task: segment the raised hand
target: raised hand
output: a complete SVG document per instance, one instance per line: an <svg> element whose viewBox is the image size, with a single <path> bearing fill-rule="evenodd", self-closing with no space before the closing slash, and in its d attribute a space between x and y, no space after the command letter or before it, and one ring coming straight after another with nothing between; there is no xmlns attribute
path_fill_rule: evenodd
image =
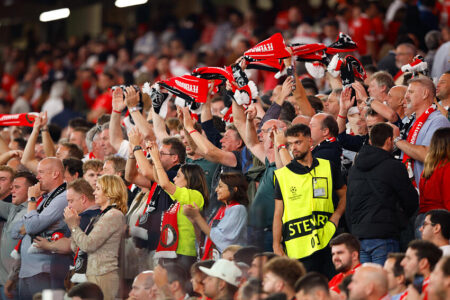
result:
<svg viewBox="0 0 450 300"><path fill-rule="evenodd" d="M128 133L128 139L133 148L136 146L141 145L142 141L142 135L138 129L136 128L138 127L133 127Z"/></svg>
<svg viewBox="0 0 450 300"><path fill-rule="evenodd" d="M289 75L283 83L282 88L282 89L279 95L279 97L283 100L284 100L292 93L295 83L294 79L290 76Z"/></svg>
<svg viewBox="0 0 450 300"><path fill-rule="evenodd" d="M273 126L272 129L273 136L273 140L275 147L277 147L281 145L286 145L287 141L283 130L280 129L275 126Z"/></svg>
<svg viewBox="0 0 450 300"><path fill-rule="evenodd" d="M355 101L356 101L354 96L351 99L351 95L352 91L351 88L346 88L342 91L339 102L340 108L340 115L346 116L349 109L353 106Z"/></svg>
<svg viewBox="0 0 450 300"><path fill-rule="evenodd" d="M189 109L188 107L183 107L182 110L183 114L184 128L189 132L193 130L194 130L194 122L190 114Z"/></svg>
<svg viewBox="0 0 450 300"><path fill-rule="evenodd" d="M353 89L354 88L356 95L356 99L362 100L365 101L368 97L368 95L363 85L359 82L354 82L352 85Z"/></svg>
<svg viewBox="0 0 450 300"><path fill-rule="evenodd" d="M257 111L255 106L254 105L250 105L245 112L247 119L247 120L252 121L254 120L257 115Z"/></svg>
<svg viewBox="0 0 450 300"><path fill-rule="evenodd" d="M154 142L149 141L148 143L147 141L147 148L150 154L152 159L155 161L159 161L160 159L160 154L158 145Z"/></svg>
<svg viewBox="0 0 450 300"><path fill-rule="evenodd" d="M121 88L116 88L112 93L112 106L113 110L121 112L126 106L124 99L124 94Z"/></svg>
<svg viewBox="0 0 450 300"><path fill-rule="evenodd" d="M130 108L135 107L138 105L139 101L139 92L135 90L136 89L132 86L128 86L125 90L125 102L127 107Z"/></svg>

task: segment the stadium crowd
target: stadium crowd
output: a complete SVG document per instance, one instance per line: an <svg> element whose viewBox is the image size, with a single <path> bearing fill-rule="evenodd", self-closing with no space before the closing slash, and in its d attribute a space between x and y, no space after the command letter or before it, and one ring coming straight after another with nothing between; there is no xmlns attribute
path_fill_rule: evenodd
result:
<svg viewBox="0 0 450 300"><path fill-rule="evenodd" d="M128 31L107 28L99 38L71 39L56 45L30 42L26 49L4 48L0 97L0 213L0 298L25 300L64 289L72 299L375 299L450 299L450 51L449 2L395 0L385 8L376 1L340 1L317 21L306 15L296 6L280 11L268 22L263 12L255 10L244 13L225 7L151 29L143 25ZM251 55L258 52L270 53L282 76L277 76ZM305 58L301 44L318 47L322 57ZM281 51L274 51L277 33L282 33ZM349 66L350 74L332 63Z"/></svg>

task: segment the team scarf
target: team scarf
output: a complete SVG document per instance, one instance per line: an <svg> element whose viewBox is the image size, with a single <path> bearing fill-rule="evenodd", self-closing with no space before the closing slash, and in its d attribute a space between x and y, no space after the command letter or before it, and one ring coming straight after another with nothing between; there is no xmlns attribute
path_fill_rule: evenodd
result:
<svg viewBox="0 0 450 300"><path fill-rule="evenodd" d="M33 127L34 122L35 118L39 116L39 114L37 113L23 113L19 114L0 114L0 126L22 126Z"/></svg>
<svg viewBox="0 0 450 300"><path fill-rule="evenodd" d="M219 258L219 254L214 244L211 239L208 236L206 239L204 251L204 256L203 254L202 260L207 260L212 259L216 260ZM235 202L230 203L230 204L223 206L220 207L216 214L210 222L209 224L210 228L216 227L218 224L223 218L227 209L236 205L239 205L239 203Z"/></svg>
<svg viewBox="0 0 450 300"><path fill-rule="evenodd" d="M142 214L137 220L135 226L139 226L140 224L145 223L144 220L144 218L146 222L147 218L142 217L148 212L147 211L148 209L150 213L156 209L156 200L152 199L156 189L156 187L159 185L155 182L153 182L149 192L144 210ZM142 222L140 222L141 218L142 218Z"/></svg>
<svg viewBox="0 0 450 300"><path fill-rule="evenodd" d="M190 75L184 75L177 77L173 77L167 80L161 81L160 80L159 85L163 87L178 97L185 99L188 102L194 102L205 103L207 98L208 92L208 80L200 78Z"/></svg>
<svg viewBox="0 0 450 300"><path fill-rule="evenodd" d="M281 33L275 33L275 34L251 48L244 53L245 58L250 61L255 60L278 59L282 59L287 58L292 56L287 49L285 42Z"/></svg>
<svg viewBox="0 0 450 300"><path fill-rule="evenodd" d="M421 116L417 118L417 119L412 126L408 134L407 138L407 142L414 145L416 144L418 135L424 124L427 120L431 113L435 111L436 110L432 104ZM402 161L405 165L408 171L408 172L410 179L412 179L414 186L417 186L414 177L414 160L408 155L404 152Z"/></svg>
<svg viewBox="0 0 450 300"><path fill-rule="evenodd" d="M172 259L177 257L176 251L178 246L179 237L178 222L177 216L179 211L181 207L179 202L175 202L169 209L164 212L162 219L160 238L155 254L155 258L172 258Z"/></svg>

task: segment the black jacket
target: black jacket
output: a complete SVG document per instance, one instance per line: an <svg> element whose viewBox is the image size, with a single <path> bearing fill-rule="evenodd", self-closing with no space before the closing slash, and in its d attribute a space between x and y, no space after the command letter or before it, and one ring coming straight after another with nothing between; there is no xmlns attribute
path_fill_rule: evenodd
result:
<svg viewBox="0 0 450 300"><path fill-rule="evenodd" d="M378 239L399 238L402 216L408 218L412 216L417 209L419 204L418 195L409 178L405 166L400 162L394 159L390 153L382 149L368 145L364 145L355 159L355 163L350 170L348 179L346 211L346 215L347 223L352 234L360 238L367 239L380 238Z"/></svg>

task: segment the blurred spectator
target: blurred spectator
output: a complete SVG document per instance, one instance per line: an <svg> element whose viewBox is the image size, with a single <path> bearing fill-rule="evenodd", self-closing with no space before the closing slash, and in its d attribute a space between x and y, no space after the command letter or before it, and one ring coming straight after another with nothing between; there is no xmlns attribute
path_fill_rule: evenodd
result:
<svg viewBox="0 0 450 300"><path fill-rule="evenodd" d="M403 267L400 262L404 259L405 255L404 253L389 253L384 265L384 269L387 274L389 295L390 295L392 300L399 300L402 295L405 291L407 287L407 282L404 271Z"/></svg>

